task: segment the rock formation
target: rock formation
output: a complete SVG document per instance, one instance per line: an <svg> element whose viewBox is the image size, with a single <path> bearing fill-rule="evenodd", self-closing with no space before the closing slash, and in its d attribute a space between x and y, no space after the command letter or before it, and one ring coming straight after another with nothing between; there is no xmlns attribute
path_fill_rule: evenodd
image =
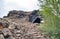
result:
<svg viewBox="0 0 60 39"><path fill-rule="evenodd" d="M14 10L12 11L10 11L7 16L5 16L2 18L0 18L0 39L48 39L48 37L46 37L43 33L38 30L37 26L38 26L40 22L38 22L42 20L41 16L38 16L37 14L38 10L33 11L31 12L27 12Z"/></svg>

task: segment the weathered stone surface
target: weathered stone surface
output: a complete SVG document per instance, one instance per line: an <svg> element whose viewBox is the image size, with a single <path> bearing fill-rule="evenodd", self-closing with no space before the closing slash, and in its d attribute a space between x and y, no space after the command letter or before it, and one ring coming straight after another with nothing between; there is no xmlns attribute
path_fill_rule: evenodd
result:
<svg viewBox="0 0 60 39"><path fill-rule="evenodd" d="M5 39L3 35L1 33L0 35L0 39Z"/></svg>
<svg viewBox="0 0 60 39"><path fill-rule="evenodd" d="M8 28L4 28L2 31L2 32L4 35L4 36L8 35L12 35L9 29Z"/></svg>
<svg viewBox="0 0 60 39"><path fill-rule="evenodd" d="M10 11L8 15L9 16L3 17L5 18L0 18L0 23L2 23L2 25L0 25L0 35L1 33L0 38L5 39L48 39L48 38L44 36L44 35L45 34L41 35L42 33L38 30L37 25L38 27L38 23L35 23L29 22L29 16L32 16L30 15L35 16L37 12L38 11L28 12L20 11L12 10L14 11ZM30 17L30 19L31 19L31 18ZM3 26L5 27L2 27Z"/></svg>

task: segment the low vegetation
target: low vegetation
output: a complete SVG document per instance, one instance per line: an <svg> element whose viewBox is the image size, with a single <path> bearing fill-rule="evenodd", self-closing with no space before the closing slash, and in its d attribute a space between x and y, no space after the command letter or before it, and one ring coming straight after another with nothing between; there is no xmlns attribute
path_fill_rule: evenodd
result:
<svg viewBox="0 0 60 39"><path fill-rule="evenodd" d="M60 16L59 18L60 12L60 0L38 0L40 1L40 5L41 9L39 13L39 14L43 15L44 19L43 18L44 22L44 23L40 25L40 27L39 28L44 31L44 33L49 35L51 39L60 39Z"/></svg>

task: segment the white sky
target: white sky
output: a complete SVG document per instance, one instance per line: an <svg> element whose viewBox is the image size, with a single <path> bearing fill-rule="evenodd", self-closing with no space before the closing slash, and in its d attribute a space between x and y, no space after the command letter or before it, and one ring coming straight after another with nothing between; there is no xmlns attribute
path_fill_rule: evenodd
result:
<svg viewBox="0 0 60 39"><path fill-rule="evenodd" d="M8 14L8 11L13 10L17 10L30 11L39 9L38 3L39 5L38 0L1 0L0 3L0 17L4 17L3 16Z"/></svg>

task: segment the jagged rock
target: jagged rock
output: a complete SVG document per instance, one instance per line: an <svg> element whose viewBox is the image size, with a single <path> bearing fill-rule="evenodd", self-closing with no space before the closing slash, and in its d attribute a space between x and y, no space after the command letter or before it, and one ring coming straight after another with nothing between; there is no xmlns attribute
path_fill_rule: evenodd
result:
<svg viewBox="0 0 60 39"><path fill-rule="evenodd" d="M4 35L4 36L11 35L12 35L9 29L8 28L4 28L2 31Z"/></svg>
<svg viewBox="0 0 60 39"><path fill-rule="evenodd" d="M0 34L0 39L5 39L3 35L4 34Z"/></svg>
<svg viewBox="0 0 60 39"><path fill-rule="evenodd" d="M12 10L14 11L10 11L7 17L12 18L16 18L14 19L18 18L23 19L21 18L26 18L26 22L27 20L34 23L40 23L42 21L41 16L40 16L36 13L40 10L36 10L32 12L28 12L20 11ZM4 19L6 17L5 15ZM28 15L28 13L29 13L29 14Z"/></svg>
<svg viewBox="0 0 60 39"><path fill-rule="evenodd" d="M1 18L0 21L0 29L1 27L1 26L7 28L8 28L9 24L7 20Z"/></svg>
<svg viewBox="0 0 60 39"><path fill-rule="evenodd" d="M39 23L38 22L37 23L33 23L36 22L38 19L41 19L41 16L40 16L36 14L38 12L38 10L32 11L33 12L17 11L17 10L10 11L7 16L4 16L4 18L0 18L0 34L2 35L0 36L1 39L1 36L2 36L3 39L48 39L48 38L45 38L45 36L44 35L41 36L41 33L38 29L37 27ZM41 21L41 20L38 20ZM31 19L32 19L32 20ZM30 20L31 20L31 21Z"/></svg>
<svg viewBox="0 0 60 39"><path fill-rule="evenodd" d="M9 25L8 29L9 28L10 29L14 29L15 27L13 24Z"/></svg>

